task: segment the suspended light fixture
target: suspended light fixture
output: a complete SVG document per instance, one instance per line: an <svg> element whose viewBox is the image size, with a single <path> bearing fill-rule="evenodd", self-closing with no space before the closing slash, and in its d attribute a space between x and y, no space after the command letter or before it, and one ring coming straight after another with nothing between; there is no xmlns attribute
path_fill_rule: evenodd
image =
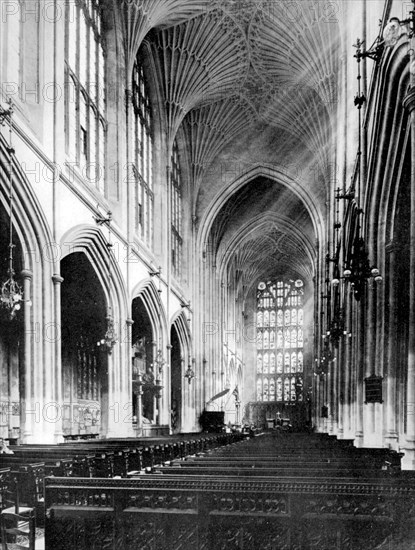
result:
<svg viewBox="0 0 415 550"><path fill-rule="evenodd" d="M192 380L195 376L195 372L190 363L189 364L186 371L184 377L188 380L188 384L190 385ZM195 361L194 357L191 361L191 362L194 367Z"/></svg>
<svg viewBox="0 0 415 550"><path fill-rule="evenodd" d="M112 309L109 304L106 319L106 331L104 337L97 342L97 346L108 352L108 354L112 354L113 347L114 347L118 340L115 329L114 320L112 314ZM112 250L111 233L112 211L108 211L106 217L100 216L93 216L98 225L102 225L106 224L108 227L108 240L106 244L108 255L108 269L107 273L108 281L108 293L110 293L111 283L111 252Z"/></svg>
<svg viewBox="0 0 415 550"><path fill-rule="evenodd" d="M358 39L355 45L356 49L355 55L358 65L358 90L354 103L358 110L358 126L359 130L358 137L357 166L357 188L356 193L353 186L349 192L343 192L339 189L336 190L335 198L336 202L336 217L334 230L336 245L336 255L334 259L327 256L327 261L331 261L335 262L334 272L331 284L335 290L338 288L342 279L349 283L353 289L355 299L359 301L362 296L366 283L372 279L376 284L380 284L383 280L379 270L376 266L370 264L366 247L365 242L361 234L361 224L358 219L357 230L350 257L347 262L341 277L338 261L338 250L340 246L340 242L338 238L341 225L339 221L339 201L342 199L351 200L355 199L357 217L361 216L363 212L360 206L361 194L362 190L361 185L361 172L362 138L361 134L362 122L361 108L366 101L366 97L361 90L361 74L360 63L362 58L367 57L377 60L380 46L378 44L375 49L371 48L367 51L362 51L363 43ZM337 342L343 330L343 324L340 309L333 320L335 338Z"/></svg>
<svg viewBox="0 0 415 550"><path fill-rule="evenodd" d="M163 352L161 348L161 342L159 342L159 347L156 354L156 358L154 362L153 366L155 366L157 370L156 374L161 375L163 371L163 368L165 364L165 361L163 356Z"/></svg>
<svg viewBox="0 0 415 550"><path fill-rule="evenodd" d="M13 211L14 207L13 178L13 162L15 151L12 143L13 123L12 119L13 111L13 104L10 98L8 102L9 107L6 109L0 108L0 122L3 127L7 118L9 123L9 142L7 149L9 160L9 168L8 172L9 184L9 242L8 246L9 250L8 267L7 273L9 278L1 284L0 302L1 306L8 310L10 319L14 319L17 313L21 308L21 304L26 301L30 306L32 301L23 299L23 288L15 281L14 259L13 250L15 246L13 243Z"/></svg>
<svg viewBox="0 0 415 550"><path fill-rule="evenodd" d="M159 339L158 348L156 352L156 357L152 367L157 369L157 372L155 372L156 378L162 376L163 368L166 363L164 359L164 356L162 348L162 339L161 335L162 331L161 316L161 300L160 302L162 292L161 285L161 276L162 268L163 267L159 266L157 271L149 271L149 275L152 277L157 276L159 280L158 289L157 291L159 296L158 305L158 318L160 334ZM156 382L160 383L160 379Z"/></svg>
<svg viewBox="0 0 415 550"><path fill-rule="evenodd" d="M104 338L98 341L97 344L98 348L102 346L110 355L112 352L112 350L118 340L116 334L114 321L110 311L106 318L107 324L106 332L105 333Z"/></svg>

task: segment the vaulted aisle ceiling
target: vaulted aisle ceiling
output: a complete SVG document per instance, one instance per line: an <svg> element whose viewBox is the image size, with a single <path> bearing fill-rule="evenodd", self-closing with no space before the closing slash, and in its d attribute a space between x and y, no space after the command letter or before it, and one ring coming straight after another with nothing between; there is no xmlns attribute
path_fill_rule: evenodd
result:
<svg viewBox="0 0 415 550"><path fill-rule="evenodd" d="M168 138L170 146L177 135L182 136L188 150L193 215L198 224L209 223L211 239L221 260L230 261L229 249L240 258L250 259L256 274L274 269L276 262L311 275L310 241L315 247L317 221L308 202L313 201L321 220L324 216L333 154L333 127L338 103L337 92L340 52L340 13L331 12L313 1L289 2L274 0L211 0L204 2L184 0L133 0L123 3L124 33L130 65L145 35L155 61L168 122ZM216 197L234 181L259 166L271 167L269 182L274 182L265 202L260 190L251 185L250 208L242 208L245 198L229 197L221 204ZM282 192L278 182L291 188L298 201L294 211L284 203L289 193ZM284 255L274 253L273 238L263 240L264 235L279 232L278 243L284 242ZM272 175L275 167L286 176L284 182ZM214 222L211 212L215 203L218 219ZM235 193L244 193L243 186L235 187ZM225 218L222 213L230 210L233 214ZM215 233L220 225L220 240ZM232 244L237 234L239 245ZM254 231L254 221L261 231ZM336 4L335 10L344 9Z"/></svg>

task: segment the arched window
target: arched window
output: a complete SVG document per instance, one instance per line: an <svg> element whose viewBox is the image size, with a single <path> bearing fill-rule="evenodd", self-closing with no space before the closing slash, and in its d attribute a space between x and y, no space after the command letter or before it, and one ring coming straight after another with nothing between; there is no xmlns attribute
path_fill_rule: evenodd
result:
<svg viewBox="0 0 415 550"><path fill-rule="evenodd" d="M269 357L268 353L266 353L264 354L263 363L263 372L264 374L268 374L269 370Z"/></svg>
<svg viewBox="0 0 415 550"><path fill-rule="evenodd" d="M275 372L275 354L273 351L270 355L270 371L269 369L270 374L274 374Z"/></svg>
<svg viewBox="0 0 415 550"><path fill-rule="evenodd" d="M69 157L78 165L82 177L91 185L97 188L101 193L105 193L105 158L106 136L105 101L105 55L104 51L99 0L79 0L75 2L66 2L65 68L65 75L66 147Z"/></svg>
<svg viewBox="0 0 415 550"><path fill-rule="evenodd" d="M290 380L288 377L284 379L284 401L290 401Z"/></svg>
<svg viewBox="0 0 415 550"><path fill-rule="evenodd" d="M257 399L258 401L262 401L262 378L258 378L257 381Z"/></svg>
<svg viewBox="0 0 415 550"><path fill-rule="evenodd" d="M298 374L303 372L303 296L304 290L302 280L279 281L261 281L257 288L257 388L261 387L261 392L257 392L257 400L262 401L285 401L289 402L302 400L302 379ZM269 354L270 349L275 350Z"/></svg>
<svg viewBox="0 0 415 550"><path fill-rule="evenodd" d="M263 380L263 401L268 401L269 399L269 388L268 379L266 376Z"/></svg>
<svg viewBox="0 0 415 550"><path fill-rule="evenodd" d="M297 311L296 309L292 309L291 314L291 322L294 327L297 323Z"/></svg>
<svg viewBox="0 0 415 550"><path fill-rule="evenodd" d="M277 373L282 373L283 371L283 357L281 352L280 351L277 355Z"/></svg>
<svg viewBox="0 0 415 550"><path fill-rule="evenodd" d="M263 338L263 345L264 349L269 349L269 331L267 330L265 330Z"/></svg>
<svg viewBox="0 0 415 550"><path fill-rule="evenodd" d="M290 354L287 352L286 351L284 358L284 372L287 373L291 372L290 365Z"/></svg>
<svg viewBox="0 0 415 550"><path fill-rule="evenodd" d="M135 196L134 202L135 206L135 228L138 235L148 246L152 247L153 233L153 207L154 203L153 184L153 139L151 107L147 84L145 80L143 68L138 56L133 68L132 83L131 110L130 123L132 171L131 176L133 180Z"/></svg>
<svg viewBox="0 0 415 550"><path fill-rule="evenodd" d="M292 373L296 373L297 371L297 356L296 352L293 352L291 355L291 371Z"/></svg>
<svg viewBox="0 0 415 550"><path fill-rule="evenodd" d="M275 401L276 399L276 395L275 380L274 378L270 378L269 389L269 401Z"/></svg>
<svg viewBox="0 0 415 550"><path fill-rule="evenodd" d="M283 387L282 378L280 377L277 378L276 387L276 397L277 401L282 401L283 399Z"/></svg>
<svg viewBox="0 0 415 550"><path fill-rule="evenodd" d="M257 346L258 350L262 349L263 347L263 334L261 333L260 332L257 336Z"/></svg>
<svg viewBox="0 0 415 550"><path fill-rule="evenodd" d="M269 326L269 312L267 309L264 313L264 326L267 327Z"/></svg>
<svg viewBox="0 0 415 550"><path fill-rule="evenodd" d="M258 354L257 359L257 371L258 373L262 373L263 371L263 359L261 354Z"/></svg>
<svg viewBox="0 0 415 550"><path fill-rule="evenodd" d="M303 372L303 353L300 351L298 354L298 367L297 369L299 373Z"/></svg>
<svg viewBox="0 0 415 550"><path fill-rule="evenodd" d="M182 235L182 185L180 165L177 145L176 140L174 142L171 163L171 172L170 176L171 190L171 253L172 272L177 277L181 274L182 247L183 240Z"/></svg>

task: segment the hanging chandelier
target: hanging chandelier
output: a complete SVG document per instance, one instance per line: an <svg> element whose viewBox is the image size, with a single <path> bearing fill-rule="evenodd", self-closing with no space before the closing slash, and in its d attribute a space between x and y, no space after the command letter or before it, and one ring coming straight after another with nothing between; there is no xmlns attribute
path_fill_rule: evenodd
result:
<svg viewBox="0 0 415 550"><path fill-rule="evenodd" d="M105 350L110 354L112 353L112 350L118 340L116 334L114 321L110 312L109 313L106 318L107 324L106 332L105 333L104 338L97 342L97 347L101 347Z"/></svg>
<svg viewBox="0 0 415 550"><path fill-rule="evenodd" d="M156 358L153 364L153 367L156 367L157 371L157 373L155 374L161 375L163 371L163 368L166 362L165 361L163 356L163 352L160 345L157 351L156 356Z"/></svg>
<svg viewBox="0 0 415 550"><path fill-rule="evenodd" d="M0 302L1 306L8 311L9 319L14 319L17 312L21 309L21 305L24 301L22 288L15 279L14 260L13 250L15 246L13 243L13 209L14 205L13 184L13 161L15 153L12 143L13 121L12 123L13 105L10 98L8 102L9 107L6 109L0 108L0 124L4 127L6 119L8 119L9 129L9 143L7 147L7 151L9 159L9 168L8 172L9 186L9 244L8 271L7 269L8 279L1 284ZM30 299L26 301L30 304Z"/></svg>
<svg viewBox="0 0 415 550"><path fill-rule="evenodd" d="M361 89L361 82L362 78L360 64L362 59L368 57L378 61L381 49L379 39L375 40L376 47L372 46L368 51L362 51L363 43L358 39L355 45L358 71L357 79L358 85L357 94L354 99L354 103L358 110L358 140L357 163L357 190L354 186L347 192L337 189L335 193L336 208L334 230L334 247L335 255L333 259L327 254L327 262L334 262L334 274L331 283L335 290L339 287L341 278L351 285L355 299L359 302L362 297L367 283L373 281L377 284L381 283L383 279L378 268L370 263L367 248L362 233L360 217L364 214L361 204L362 185L361 181L362 133L362 107L367 100ZM345 268L341 277L339 266L339 251L340 247L339 230L341 226L339 218L339 203L341 199L355 202L357 221L357 229L350 254L346 261ZM342 328L339 324L338 329L339 336Z"/></svg>
<svg viewBox="0 0 415 550"><path fill-rule="evenodd" d="M187 380L188 380L188 384L190 385L192 380L195 376L195 373L193 368L192 367L193 364L194 367L195 361L194 357L189 363L184 375Z"/></svg>
<svg viewBox="0 0 415 550"><path fill-rule="evenodd" d="M158 347L155 360L151 365L153 369L154 373L157 379L156 381L161 387L161 382L159 378L157 378L162 376L164 366L166 362L163 355L162 344L162 339L161 335L162 331L161 314L161 296L162 292L161 283L161 276L162 268L160 265L157 270L153 270L149 272L150 277L158 277L158 296L157 307L158 322L160 333Z"/></svg>

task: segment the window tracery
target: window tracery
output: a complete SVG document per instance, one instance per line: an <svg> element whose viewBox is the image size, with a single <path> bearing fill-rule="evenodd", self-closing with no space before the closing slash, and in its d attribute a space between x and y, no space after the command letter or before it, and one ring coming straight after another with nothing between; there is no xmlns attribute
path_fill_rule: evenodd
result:
<svg viewBox="0 0 415 550"><path fill-rule="evenodd" d="M135 228L139 236L148 246L152 246L153 232L153 214L154 202L153 179L153 134L151 104L147 84L145 80L143 67L138 57L133 67L130 127L133 172L135 215Z"/></svg>
<svg viewBox="0 0 415 550"><path fill-rule="evenodd" d="M278 280L277 282L269 281L262 281L258 284L257 293L257 401L280 401L293 402L302 401L303 397L302 389L303 383L303 284L302 280L292 281L286 281Z"/></svg>
<svg viewBox="0 0 415 550"><path fill-rule="evenodd" d="M66 145L67 154L79 167L83 176L90 184L95 186L101 193L105 193L105 158L106 136L105 101L105 56L99 0L80 0L76 2L67 2L66 7L65 65L66 74L65 79Z"/></svg>

